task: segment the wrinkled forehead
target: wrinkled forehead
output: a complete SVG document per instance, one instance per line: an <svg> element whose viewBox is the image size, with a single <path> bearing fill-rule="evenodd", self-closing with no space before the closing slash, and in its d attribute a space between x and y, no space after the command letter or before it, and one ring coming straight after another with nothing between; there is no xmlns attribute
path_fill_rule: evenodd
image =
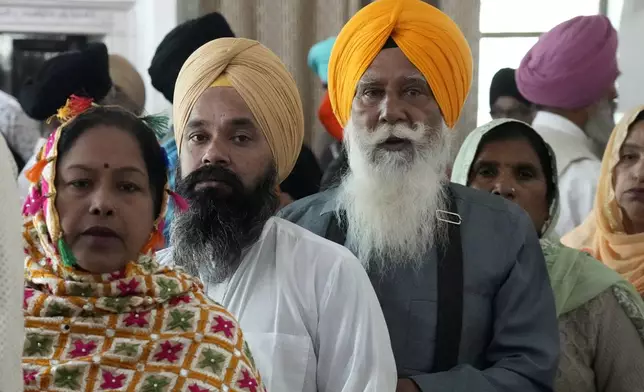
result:
<svg viewBox="0 0 644 392"><path fill-rule="evenodd" d="M376 82L383 83L387 83L399 81L414 80L420 81L427 83L425 76L420 71L405 55L399 48L387 48L380 51L380 52L361 77L358 83L371 83Z"/></svg>

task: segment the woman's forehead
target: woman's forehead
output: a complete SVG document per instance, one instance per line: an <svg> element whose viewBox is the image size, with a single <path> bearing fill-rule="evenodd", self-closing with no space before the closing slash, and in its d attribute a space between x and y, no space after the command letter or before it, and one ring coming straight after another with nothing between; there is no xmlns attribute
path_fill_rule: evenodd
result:
<svg viewBox="0 0 644 392"><path fill-rule="evenodd" d="M479 153L477 154L476 161L492 159L499 162L514 161L512 162L523 161L532 163L536 162L539 163L538 153L529 141L521 137L514 138L493 140L481 143L479 149Z"/></svg>
<svg viewBox="0 0 644 392"><path fill-rule="evenodd" d="M73 143L73 144L63 157L64 166L77 165L84 165L105 168L106 165L111 168L115 168L123 166L136 167L141 169L145 169L145 164L140 144L134 136L129 132L115 126L99 125L85 130Z"/></svg>

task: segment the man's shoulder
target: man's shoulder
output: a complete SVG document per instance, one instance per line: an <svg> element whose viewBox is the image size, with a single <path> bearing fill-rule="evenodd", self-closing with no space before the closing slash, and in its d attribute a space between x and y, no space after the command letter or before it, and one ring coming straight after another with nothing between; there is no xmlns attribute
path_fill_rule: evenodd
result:
<svg viewBox="0 0 644 392"><path fill-rule="evenodd" d="M269 236L275 238L277 248L279 252L287 252L293 256L288 259L295 261L303 257L316 260L323 263L334 262L351 259L356 259L354 255L345 247L324 238L297 224L279 217L272 217L266 225L270 225L264 234L263 239L268 239Z"/></svg>
<svg viewBox="0 0 644 392"><path fill-rule="evenodd" d="M335 198L337 189L331 189L307 197L296 201L285 207L279 212L277 216L301 226L309 230L318 235L324 236L329 221L334 209Z"/></svg>
<svg viewBox="0 0 644 392"><path fill-rule="evenodd" d="M481 235L486 231L491 235L502 234L525 235L525 231L533 227L533 224L525 211L516 204L501 197L492 194L457 184L451 183L450 187L453 193L457 203L458 209L464 223L467 227L480 229ZM489 230L492 226L494 230Z"/></svg>
<svg viewBox="0 0 644 392"><path fill-rule="evenodd" d="M449 185L458 203L458 202L462 203L466 208L470 209L486 211L493 213L497 213L505 214L509 217L514 216L522 211L519 206L501 197L469 187L463 186L459 184L452 183Z"/></svg>
<svg viewBox="0 0 644 392"><path fill-rule="evenodd" d="M278 216L290 221L298 221L290 218L296 216L301 216L307 214L316 213L319 215L328 204L334 201L337 190L334 188L308 196L304 198L297 200L283 208L278 214Z"/></svg>

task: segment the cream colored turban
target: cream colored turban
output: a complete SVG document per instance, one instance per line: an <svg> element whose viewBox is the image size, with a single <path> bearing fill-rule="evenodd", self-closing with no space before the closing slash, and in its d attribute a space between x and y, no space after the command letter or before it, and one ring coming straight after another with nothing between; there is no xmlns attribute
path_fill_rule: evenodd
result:
<svg viewBox="0 0 644 392"><path fill-rule="evenodd" d="M211 41L197 49L185 62L180 72L176 83L173 102L174 134L179 154L181 153L184 132L191 112L197 100L220 76L225 76L232 86L240 95L253 114L268 142L274 158L279 182L283 181L290 173L300 152L304 135L304 122L302 104L295 81L279 58L267 48L256 41L242 38L222 38Z"/></svg>
<svg viewBox="0 0 644 392"><path fill-rule="evenodd" d="M109 55L109 71L110 77L114 85L118 86L133 102L136 106L137 112L138 115L144 110L146 98L145 86L142 78L133 65L128 60L121 56L116 54Z"/></svg>

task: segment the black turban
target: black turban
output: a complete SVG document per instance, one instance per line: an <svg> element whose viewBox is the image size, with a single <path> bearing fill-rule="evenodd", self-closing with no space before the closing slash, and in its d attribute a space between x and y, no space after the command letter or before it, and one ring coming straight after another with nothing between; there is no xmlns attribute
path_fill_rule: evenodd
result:
<svg viewBox="0 0 644 392"><path fill-rule="evenodd" d="M43 121L55 114L60 107L64 106L70 95L74 94L92 98L97 102L106 97L112 86L109 70L108 51L104 43L92 43L81 51L63 53L46 61L35 76L26 80L20 90L19 101L24 111L33 119Z"/></svg>
<svg viewBox="0 0 644 392"><path fill-rule="evenodd" d="M186 22L176 27L167 34L157 48L148 71L153 87L163 94L168 101L173 102L174 89L177 78L182 66L192 53L205 44L215 39L235 36L226 20L221 14L214 12Z"/></svg>
<svg viewBox="0 0 644 392"><path fill-rule="evenodd" d="M494 104L499 97L506 96L512 97L529 106L532 104L519 92L515 78L515 69L509 68L503 68L495 74L492 80L490 88L490 108Z"/></svg>
<svg viewBox="0 0 644 392"><path fill-rule="evenodd" d="M303 145L298 158L292 171L289 175L280 185L280 191L289 194L294 201L316 193L320 192L320 183L322 176L322 172L315 156L311 150L307 146Z"/></svg>

